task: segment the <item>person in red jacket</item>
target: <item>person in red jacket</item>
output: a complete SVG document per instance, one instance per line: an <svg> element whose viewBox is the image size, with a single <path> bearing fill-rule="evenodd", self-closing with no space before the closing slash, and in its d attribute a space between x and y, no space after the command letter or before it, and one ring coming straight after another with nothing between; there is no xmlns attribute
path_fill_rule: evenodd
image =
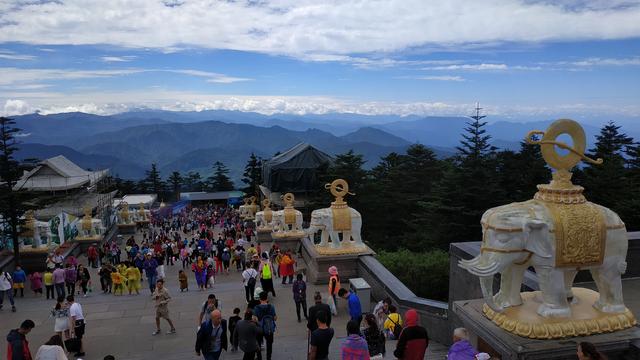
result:
<svg viewBox="0 0 640 360"><path fill-rule="evenodd" d="M26 336L35 326L34 322L31 320L24 320L21 325L20 328L11 330L7 336L7 360L31 360L33 359L29 349L29 345Z"/></svg>
<svg viewBox="0 0 640 360"><path fill-rule="evenodd" d="M429 340L427 332L425 328L419 325L419 315L415 309L409 309L405 314L405 327L402 331L399 338L394 355L398 360L420 360L424 359Z"/></svg>

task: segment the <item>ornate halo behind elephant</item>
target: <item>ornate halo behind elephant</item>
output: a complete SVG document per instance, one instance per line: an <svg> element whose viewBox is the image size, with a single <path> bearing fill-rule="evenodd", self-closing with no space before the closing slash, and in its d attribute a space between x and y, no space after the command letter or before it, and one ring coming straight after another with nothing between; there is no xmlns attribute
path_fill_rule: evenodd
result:
<svg viewBox="0 0 640 360"><path fill-rule="evenodd" d="M549 208L542 202L535 200L511 204L487 210L482 218L483 236L481 254L474 259L461 261L459 265L480 278L482 291L487 305L498 313L508 307L521 305L520 288L526 268L533 266L538 277L542 298L537 313L544 317L571 317L570 301L576 301L571 290L573 282L578 271L578 266L558 266L558 240L556 236L557 225L554 221ZM604 249L600 248L600 259L587 266L580 266L579 269L589 269L601 295L593 306L604 313L622 313L627 311L623 301L621 276L626 270L626 258L628 239L624 223L612 210L588 202L580 206L587 206L592 213L598 213L602 232ZM591 256L598 256L587 242L577 244L584 248L574 249L576 253ZM497 294L493 296L493 275L501 273L501 286ZM571 221L581 221L583 226L591 226L594 219L573 217ZM580 233L586 239L595 232Z"/></svg>
<svg viewBox="0 0 640 360"><path fill-rule="evenodd" d="M325 208L314 210L311 215L310 227L307 229L307 233L311 235L321 231L321 241L319 246L323 247L328 245L329 240L331 240L331 247L337 249L341 247L341 242L339 236L342 232L342 242L346 242L350 245L360 247L364 246L361 236L362 220L361 214L354 209L349 207L351 223L351 231L345 230L343 231L335 230L334 225L333 212L331 208Z"/></svg>

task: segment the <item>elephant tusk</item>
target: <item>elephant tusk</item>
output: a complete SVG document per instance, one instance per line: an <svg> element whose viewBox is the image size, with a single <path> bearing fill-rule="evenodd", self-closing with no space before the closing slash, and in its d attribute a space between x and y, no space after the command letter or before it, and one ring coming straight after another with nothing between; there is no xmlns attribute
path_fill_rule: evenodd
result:
<svg viewBox="0 0 640 360"><path fill-rule="evenodd" d="M463 267L475 265L479 263L481 259L480 258L479 256L472 259L468 260L461 259L463 260L459 260L458 264Z"/></svg>
<svg viewBox="0 0 640 360"><path fill-rule="evenodd" d="M471 274L482 277L489 276L491 276L497 273L500 266L500 264L496 262L495 262L487 266L480 267L474 266L468 267L466 268Z"/></svg>

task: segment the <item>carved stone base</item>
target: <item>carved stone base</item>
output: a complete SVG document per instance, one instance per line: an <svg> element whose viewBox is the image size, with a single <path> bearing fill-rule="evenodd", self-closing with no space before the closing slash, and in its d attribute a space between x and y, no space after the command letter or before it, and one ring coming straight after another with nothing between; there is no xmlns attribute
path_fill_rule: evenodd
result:
<svg viewBox="0 0 640 360"><path fill-rule="evenodd" d="M127 224L117 224L119 234L135 234L137 225L134 223L131 223Z"/></svg>
<svg viewBox="0 0 640 360"><path fill-rule="evenodd" d="M488 352L497 358L506 359L531 360L558 360L575 359L577 343L585 341L595 344L596 348L607 355L609 359L618 359L631 354L635 351L632 344L640 339L640 331L637 327L633 327L611 333L604 333L566 339L535 339L519 336L503 329L483 314L484 299L457 301L453 303L453 310L463 324L473 335L472 342L477 342L478 351ZM534 308L526 311L532 311L528 317L538 317ZM563 320L557 319L558 323L562 324ZM564 323L572 321L564 319ZM590 303L584 306L591 307Z"/></svg>
<svg viewBox="0 0 640 360"><path fill-rule="evenodd" d="M344 252L332 254L322 254L318 252L318 247L313 244L309 237L302 239L302 255L307 266L307 278L308 282L316 284L327 284L329 279L328 268L331 266L337 266L342 283L347 282L349 278L361 277L358 274L358 262L357 260L359 256L375 254L372 250L367 247L366 250L360 250L354 253Z"/></svg>
<svg viewBox="0 0 640 360"><path fill-rule="evenodd" d="M540 291L522 293L523 305L506 309L501 313L495 312L485 304L483 308L483 313L498 326L505 330L520 336L536 339L554 339L578 336L583 336L617 331L629 328L637 324L633 314L627 309L625 313L616 314L600 312L592 306L598 299L600 294L590 289L580 288L573 288L573 294L577 302L571 305L572 318L544 318L535 313L540 303L539 299L541 295Z"/></svg>

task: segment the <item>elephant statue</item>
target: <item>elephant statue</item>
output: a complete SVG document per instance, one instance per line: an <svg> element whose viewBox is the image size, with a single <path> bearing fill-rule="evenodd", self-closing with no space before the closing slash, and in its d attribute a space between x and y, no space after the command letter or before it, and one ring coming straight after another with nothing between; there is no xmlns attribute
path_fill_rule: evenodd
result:
<svg viewBox="0 0 640 360"><path fill-rule="evenodd" d="M302 231L303 217L302 213L298 210L292 210L295 211L295 224L285 224L285 210L281 210L277 211L272 211L272 220L273 230L278 232L289 231Z"/></svg>
<svg viewBox="0 0 640 360"><path fill-rule="evenodd" d="M351 245L358 247L364 246L361 236L362 220L361 214L354 209L349 207L351 225L350 230L335 230L334 223L333 212L331 208L325 208L314 210L311 215L310 227L306 230L308 235L312 235L321 230L321 238L320 247L325 247L329 245L329 239L331 242L331 247L335 249L341 248L341 243L339 235L342 232L342 242L350 242Z"/></svg>

